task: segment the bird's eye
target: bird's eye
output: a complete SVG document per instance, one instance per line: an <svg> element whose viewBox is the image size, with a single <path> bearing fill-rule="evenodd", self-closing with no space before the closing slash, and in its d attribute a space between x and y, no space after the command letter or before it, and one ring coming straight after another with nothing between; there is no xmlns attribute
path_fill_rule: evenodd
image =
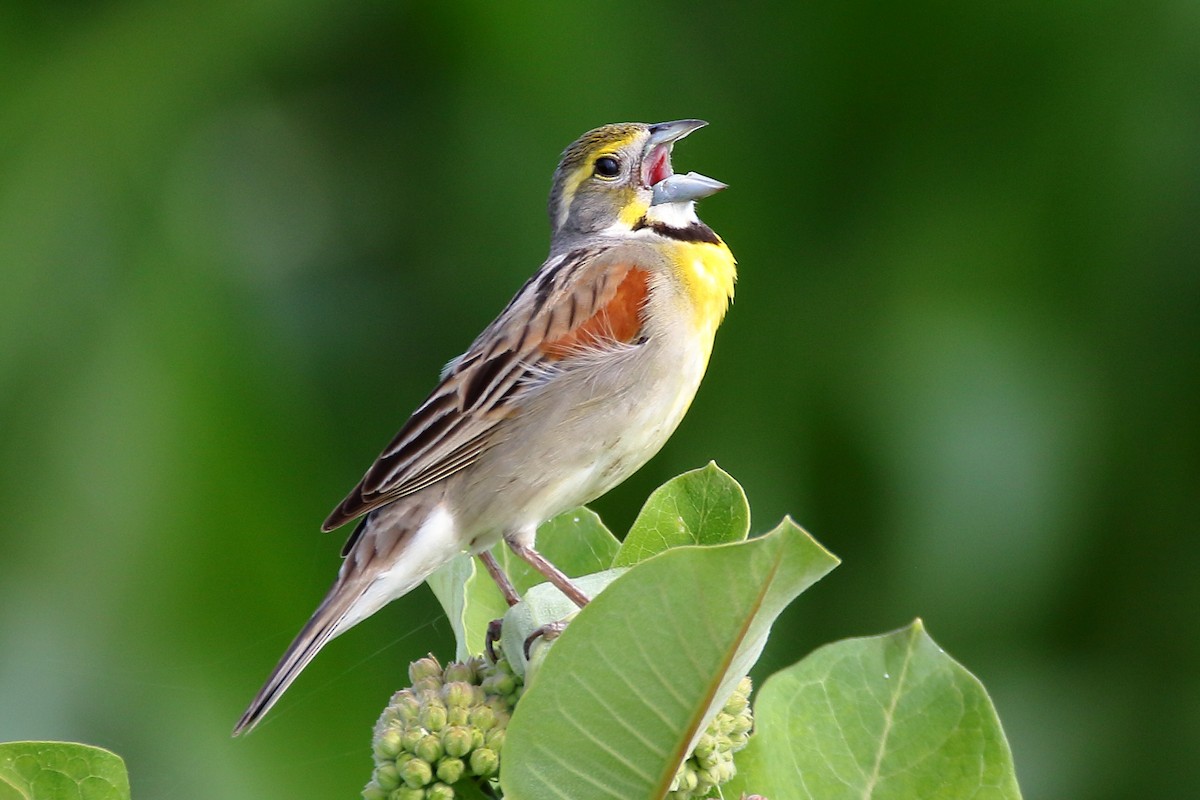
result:
<svg viewBox="0 0 1200 800"><path fill-rule="evenodd" d="M620 172L620 162L615 158L611 156L602 156L596 160L594 166L596 175L603 178L612 178L617 176Z"/></svg>

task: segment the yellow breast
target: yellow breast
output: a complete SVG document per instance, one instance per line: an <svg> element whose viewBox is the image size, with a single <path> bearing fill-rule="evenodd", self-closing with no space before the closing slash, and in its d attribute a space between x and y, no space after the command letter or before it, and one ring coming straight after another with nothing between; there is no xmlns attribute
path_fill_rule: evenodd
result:
<svg viewBox="0 0 1200 800"><path fill-rule="evenodd" d="M716 243L702 242L680 242L674 259L678 277L691 301L692 309L692 324L696 333L705 343L706 358L711 348L713 337L724 316L730 301L733 297L736 278L736 261L724 241Z"/></svg>

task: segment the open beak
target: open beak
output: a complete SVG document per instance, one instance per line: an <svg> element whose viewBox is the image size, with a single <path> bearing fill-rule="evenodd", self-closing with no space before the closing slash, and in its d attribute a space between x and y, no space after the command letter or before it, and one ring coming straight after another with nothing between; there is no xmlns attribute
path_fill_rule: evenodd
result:
<svg viewBox="0 0 1200 800"><path fill-rule="evenodd" d="M661 123L650 126L650 135L643 161L643 182L653 190L651 205L692 201L709 196L727 187L724 183L693 172L683 175L674 174L669 160L673 144L697 129L706 125L705 121L692 119Z"/></svg>

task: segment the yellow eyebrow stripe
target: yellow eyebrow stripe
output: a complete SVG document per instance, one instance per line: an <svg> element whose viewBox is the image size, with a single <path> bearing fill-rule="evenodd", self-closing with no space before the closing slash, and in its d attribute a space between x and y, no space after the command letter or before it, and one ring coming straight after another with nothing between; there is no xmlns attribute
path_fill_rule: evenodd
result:
<svg viewBox="0 0 1200 800"><path fill-rule="evenodd" d="M556 222L559 226L564 222L580 186L592 176L595 160L604 155L618 155L620 151L634 141L641 132L636 128L631 128L627 134L617 139L610 139L602 141L582 141L576 144L583 145L564 156L564 163L578 161L578 166L567 175L563 182L562 194L556 213ZM623 210L621 219L629 224L636 222L645 208L634 214L628 208ZM627 214L632 218L626 219Z"/></svg>

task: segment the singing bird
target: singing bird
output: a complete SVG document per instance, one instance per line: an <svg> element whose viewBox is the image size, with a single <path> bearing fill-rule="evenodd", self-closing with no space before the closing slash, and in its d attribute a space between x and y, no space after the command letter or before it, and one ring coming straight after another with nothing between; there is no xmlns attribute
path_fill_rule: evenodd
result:
<svg viewBox="0 0 1200 800"><path fill-rule="evenodd" d="M534 548L536 530L543 521L595 499L626 479L659 450L685 415L707 367L716 331L733 296L737 264L723 240L695 215L695 202L726 187L697 173L673 174L672 145L706 123L697 119L653 124L608 124L586 133L566 149L555 172L548 207L552 230L549 257L463 354L448 363L437 386L322 526L327 532L361 517L341 552L344 560L335 582L236 725L234 735L253 727L326 643L411 589L460 552L478 555L511 604L519 598L489 550L501 540L581 607L588 599Z"/></svg>

